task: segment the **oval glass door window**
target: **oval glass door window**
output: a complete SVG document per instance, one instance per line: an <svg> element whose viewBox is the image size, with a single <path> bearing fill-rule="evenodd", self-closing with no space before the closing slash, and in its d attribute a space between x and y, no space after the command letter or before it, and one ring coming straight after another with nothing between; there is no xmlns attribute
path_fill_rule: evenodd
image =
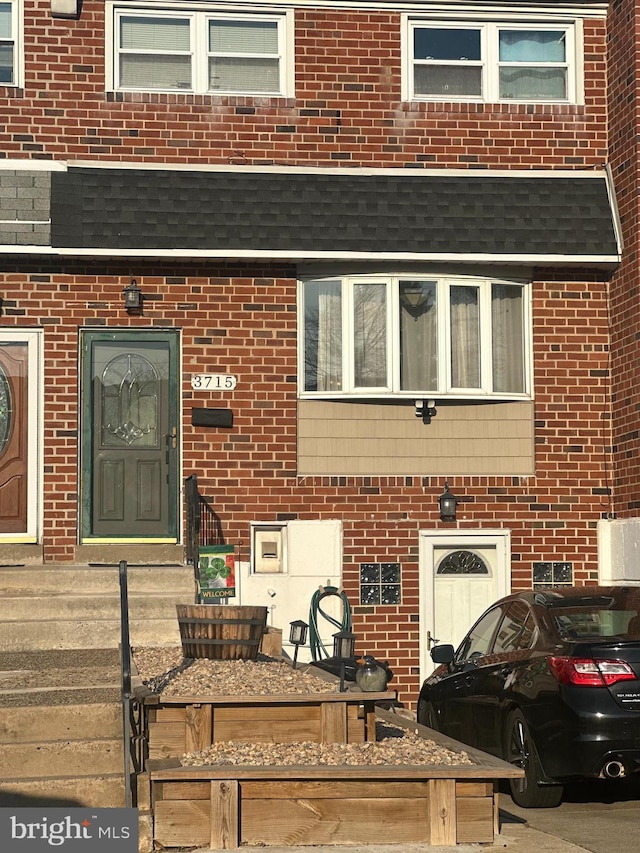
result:
<svg viewBox="0 0 640 853"><path fill-rule="evenodd" d="M0 365L0 455L3 454L7 446L11 433L13 418L13 409L10 385L6 374Z"/></svg>

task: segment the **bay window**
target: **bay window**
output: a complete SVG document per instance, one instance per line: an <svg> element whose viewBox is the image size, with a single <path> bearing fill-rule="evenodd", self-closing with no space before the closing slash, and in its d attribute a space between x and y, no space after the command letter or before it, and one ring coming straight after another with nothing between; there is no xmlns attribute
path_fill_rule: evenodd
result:
<svg viewBox="0 0 640 853"><path fill-rule="evenodd" d="M429 395L433 396L522 398L530 394L529 365L529 285L522 283L470 278L399 276L372 276L307 280L301 283L301 395L313 397L365 396L370 397Z"/></svg>

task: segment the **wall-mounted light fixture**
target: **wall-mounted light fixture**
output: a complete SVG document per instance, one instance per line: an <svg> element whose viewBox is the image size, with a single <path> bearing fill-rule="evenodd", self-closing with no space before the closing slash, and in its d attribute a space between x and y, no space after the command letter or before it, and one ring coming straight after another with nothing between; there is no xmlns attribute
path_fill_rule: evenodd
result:
<svg viewBox="0 0 640 853"><path fill-rule="evenodd" d="M415 413L416 417L421 418L424 424L430 424L432 418L436 416L437 412L435 400L425 400L421 399L415 401Z"/></svg>
<svg viewBox="0 0 640 853"><path fill-rule="evenodd" d="M127 312L137 312L141 311L142 305L142 292L135 279L133 277L129 284L122 291L123 294L124 306Z"/></svg>
<svg viewBox="0 0 640 853"><path fill-rule="evenodd" d="M296 620L290 623L290 632L289 641L295 648L293 660L293 668L295 669L297 665L297 659L299 647L300 645L304 645L306 642L308 628L308 624L301 620Z"/></svg>
<svg viewBox="0 0 640 853"><path fill-rule="evenodd" d="M440 517L442 521L456 521L456 509L459 499L454 494L450 492L448 482L445 482L445 491L438 499L440 511Z"/></svg>

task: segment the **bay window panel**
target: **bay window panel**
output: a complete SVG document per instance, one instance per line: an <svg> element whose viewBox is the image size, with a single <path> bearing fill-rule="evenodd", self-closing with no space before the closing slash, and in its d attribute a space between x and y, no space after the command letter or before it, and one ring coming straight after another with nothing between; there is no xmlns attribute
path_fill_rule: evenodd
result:
<svg viewBox="0 0 640 853"><path fill-rule="evenodd" d="M455 388L472 388L477 389L481 388L479 288L475 287L454 285L450 287L450 324L451 346L451 385Z"/></svg>
<svg viewBox="0 0 640 853"><path fill-rule="evenodd" d="M523 345L524 337L524 320L523 287L516 285L492 283L492 355L493 391L505 393L521 393L525 392L524 357Z"/></svg>
<svg viewBox="0 0 640 853"><path fill-rule="evenodd" d="M278 92L280 88L280 70L278 61L267 58L214 57L209 60L209 89L230 92Z"/></svg>
<svg viewBox="0 0 640 853"><path fill-rule="evenodd" d="M342 302L340 281L328 281L326 282L309 282L304 285L304 387L306 391L342 391Z"/></svg>
<svg viewBox="0 0 640 853"><path fill-rule="evenodd" d="M387 286L383 284L355 284L353 288L353 326L354 348L354 387L387 387Z"/></svg>
<svg viewBox="0 0 640 853"><path fill-rule="evenodd" d="M400 318L400 390L422 391L437 390L438 372L437 349L438 345L437 322L437 281L400 281L399 286Z"/></svg>

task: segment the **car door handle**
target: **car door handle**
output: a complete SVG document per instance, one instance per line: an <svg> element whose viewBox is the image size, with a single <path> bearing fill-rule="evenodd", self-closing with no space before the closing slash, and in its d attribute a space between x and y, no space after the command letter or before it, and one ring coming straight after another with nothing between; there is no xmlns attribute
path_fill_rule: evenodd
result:
<svg viewBox="0 0 640 853"><path fill-rule="evenodd" d="M498 671L498 675L502 678L505 678L509 676L513 671L513 667L509 666L504 666Z"/></svg>

